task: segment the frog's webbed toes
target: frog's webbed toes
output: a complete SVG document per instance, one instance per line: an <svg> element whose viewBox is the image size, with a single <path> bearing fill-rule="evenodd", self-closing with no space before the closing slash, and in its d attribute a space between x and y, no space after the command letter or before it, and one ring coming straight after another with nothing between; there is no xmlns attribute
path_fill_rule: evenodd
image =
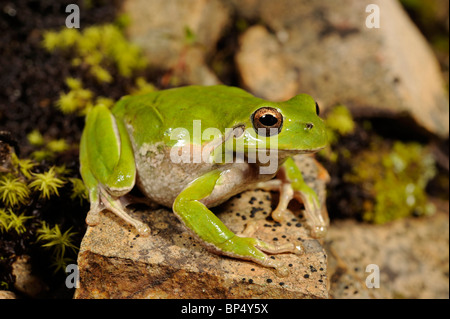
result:
<svg viewBox="0 0 450 319"><path fill-rule="evenodd" d="M290 253L299 254L297 255L303 254L304 251L301 245L295 245L294 243L278 244L270 244L266 242L259 240L258 241L257 247L261 250L267 253L272 254Z"/></svg>
<svg viewBox="0 0 450 319"><path fill-rule="evenodd" d="M303 249L301 246L297 246L291 243L280 245L271 244L255 238L247 237L234 236L217 247L226 255L233 257L250 260L266 267L270 267L279 270L284 266L279 262L269 257L266 253L271 254L293 253L298 254L303 253Z"/></svg>

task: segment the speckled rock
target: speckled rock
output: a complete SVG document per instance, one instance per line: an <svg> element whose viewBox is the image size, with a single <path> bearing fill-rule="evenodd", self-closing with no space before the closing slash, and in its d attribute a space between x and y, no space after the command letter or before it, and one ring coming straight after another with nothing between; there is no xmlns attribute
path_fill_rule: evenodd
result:
<svg viewBox="0 0 450 319"><path fill-rule="evenodd" d="M300 0L228 0L235 8L239 15L262 23L251 27L241 35L241 47L236 60L243 84L252 92L263 98L275 100L285 100L291 97L293 91L310 94L315 97L324 110L338 104L345 104L358 116L382 116L413 119L419 127L444 138L449 134L449 116L448 97L437 60L428 44L396 0L374 0L369 3L380 6L380 28L366 28L366 20L370 13L366 12L367 2L356 0L335 1L321 0L316 1Z"/></svg>
<svg viewBox="0 0 450 319"><path fill-rule="evenodd" d="M234 232L241 233L249 223L254 224L256 231L254 236L265 241L279 243L294 242L303 246L305 253L301 255L283 254L272 256L288 270L288 276L273 269L260 266L254 263L217 255L206 250L197 239L193 237L169 209L141 210L134 211L133 216L147 223L153 231L149 237L140 237L133 228L109 212L102 213L100 224L94 227L89 227L83 239L78 259L80 274L80 287L75 294L75 298L328 298L327 256L319 241L311 238L302 214L301 205L294 203L290 206L291 215L285 222L276 223L269 216L278 199L278 194L257 190L250 190L234 197L219 207L213 209L214 213ZM319 193L323 196L325 181L320 182L306 175L305 180L309 181L310 185L324 188ZM315 169L308 169L308 173L314 173ZM305 161L312 163L310 158Z"/></svg>
<svg viewBox="0 0 450 319"><path fill-rule="evenodd" d="M289 269L290 274L286 277L278 275L276 271L256 264L220 256L209 252L182 226L173 213L165 209L135 212L134 216L148 223L152 229L152 236L145 238L140 236L129 226L108 212L103 214L99 226L89 228L83 240L78 259L81 286L76 293L76 298L327 298L326 255L319 242L310 238L299 216L292 215L292 219L280 225L266 219L271 203L271 194L260 191L249 191L235 198L219 209L218 216L234 231L243 231L244 227L249 221L256 222L258 226L257 237L264 240L280 242L297 241L303 244L306 251L304 255L285 254L273 256Z"/></svg>
<svg viewBox="0 0 450 319"><path fill-rule="evenodd" d="M354 221L344 221L334 223L330 230L326 246L329 256L330 297L338 299L345 298L381 298L385 299L398 298L429 299L442 298L449 299L449 227L448 202L446 211L429 217L403 219L384 225L371 225L358 223ZM368 265L377 265L379 269L379 288L368 288L365 281L369 275L374 274L373 266L366 269ZM373 282L369 277L369 282Z"/></svg>

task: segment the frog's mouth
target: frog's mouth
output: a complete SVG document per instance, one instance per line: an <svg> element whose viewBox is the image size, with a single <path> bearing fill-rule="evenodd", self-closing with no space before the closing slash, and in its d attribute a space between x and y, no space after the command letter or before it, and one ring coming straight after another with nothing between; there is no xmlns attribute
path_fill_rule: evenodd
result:
<svg viewBox="0 0 450 319"><path fill-rule="evenodd" d="M300 154L310 154L318 152L326 147L320 147L315 149L301 150L285 150L281 149L271 150L269 151L276 151L282 154L290 154L289 156Z"/></svg>
<svg viewBox="0 0 450 319"><path fill-rule="evenodd" d="M252 160L257 160L262 157L265 158L277 158L278 160L282 160L292 156L306 154L304 155L316 153L325 147L319 147L321 148L302 150L277 149L265 149L251 150L247 150L244 155L247 159ZM242 153L237 153L237 155L242 155Z"/></svg>

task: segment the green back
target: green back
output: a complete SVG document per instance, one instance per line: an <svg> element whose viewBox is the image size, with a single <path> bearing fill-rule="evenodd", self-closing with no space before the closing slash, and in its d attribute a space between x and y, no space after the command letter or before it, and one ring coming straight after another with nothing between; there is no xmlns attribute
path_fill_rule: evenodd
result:
<svg viewBox="0 0 450 319"><path fill-rule="evenodd" d="M154 143L163 141L169 145L175 142L170 140L170 129L185 128L193 135L193 120L201 120L202 130L211 127L218 128L222 133L227 128L231 128L238 124L250 122L250 117L259 104L268 103L262 99L259 99L238 88L220 85L207 87L203 86L191 86L165 90L137 96L128 96L121 99L112 110L117 119L122 119L127 123L134 123L133 127L140 127L140 134L133 134L138 145L145 143Z"/></svg>
<svg viewBox="0 0 450 319"><path fill-rule="evenodd" d="M243 125L247 128L252 128L251 117L253 113L261 107L271 107L279 109L283 115L285 120L282 132L277 136L280 148L289 149L311 149L326 143L322 137L326 135L322 120L316 115L315 102L310 96L303 94L297 96L286 102L270 102L256 97L239 88L220 85L215 86L190 86L154 92L144 95L123 97L115 106L112 111L118 120L122 119L126 123L133 123L132 127L139 128L133 134L134 139L139 147L144 143L152 144L162 142L169 146L173 146L177 142L169 139L171 131L177 128L185 128L189 133L192 141L194 120L201 120L201 131L211 127L219 129L224 134L226 128L233 128L239 125ZM316 124L315 132L306 132L303 125L307 122Z"/></svg>

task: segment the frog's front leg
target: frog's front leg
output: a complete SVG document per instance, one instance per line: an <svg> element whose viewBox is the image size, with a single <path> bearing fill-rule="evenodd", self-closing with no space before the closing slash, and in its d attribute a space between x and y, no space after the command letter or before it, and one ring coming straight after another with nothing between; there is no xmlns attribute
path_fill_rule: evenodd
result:
<svg viewBox="0 0 450 319"><path fill-rule="evenodd" d="M281 246L276 246L254 238L248 237L241 237L235 234L226 227L215 214L212 213L202 202L202 200L207 200L217 184L220 184L220 180L228 171L213 170L190 183L179 195L176 199L173 205L173 211L184 224L189 229L202 240L207 248L217 253L237 258L253 261L264 266L276 268L280 266L276 261L268 257L264 252L275 254L288 252L299 253L302 251L293 244L289 244Z"/></svg>
<svg viewBox="0 0 450 319"><path fill-rule="evenodd" d="M275 190L280 192L280 198L278 206L272 213L272 218L276 221L280 222L284 220L287 208L291 200L295 198L300 202L304 203L306 218L311 230L312 236L316 238L324 237L327 231L329 224L328 214L325 207L321 207L320 201L315 191L308 186L304 180L301 172L293 158L288 158L281 168L278 174L278 178L267 182L258 183L257 187L266 190Z"/></svg>

